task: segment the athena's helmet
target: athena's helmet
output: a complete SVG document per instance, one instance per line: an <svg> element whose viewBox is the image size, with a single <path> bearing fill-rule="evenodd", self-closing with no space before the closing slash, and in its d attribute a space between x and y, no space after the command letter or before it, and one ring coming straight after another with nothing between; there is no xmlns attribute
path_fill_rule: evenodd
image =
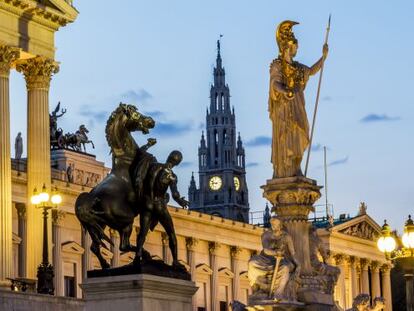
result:
<svg viewBox="0 0 414 311"><path fill-rule="evenodd" d="M279 49L279 55L281 55L283 51L287 49L289 43L297 43L297 39L296 39L292 30L293 26L298 24L300 23L293 21L288 20L281 22L278 26L276 32L276 39Z"/></svg>
<svg viewBox="0 0 414 311"><path fill-rule="evenodd" d="M177 164L181 163L183 156L182 158L182 153L180 151L174 150L169 155L167 159L167 162L172 164L174 166L179 165Z"/></svg>

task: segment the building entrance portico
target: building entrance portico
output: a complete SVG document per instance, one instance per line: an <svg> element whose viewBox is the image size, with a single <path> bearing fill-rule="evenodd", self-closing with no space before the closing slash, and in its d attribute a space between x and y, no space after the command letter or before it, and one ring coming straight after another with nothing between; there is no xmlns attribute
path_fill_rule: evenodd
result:
<svg viewBox="0 0 414 311"><path fill-rule="evenodd" d="M58 0L40 1L23 0L19 1L13 1L0 0L0 147L0 236L0 284L7 284L6 279L12 276L12 184L11 173L10 120L9 76L11 70L15 69L24 75L27 89L27 197L29 202L34 188L41 189L44 183L50 190L51 175L50 170L49 104L49 89L52 76L58 72L59 68L58 64L54 59L55 54L54 35L59 28L75 20L78 12L72 7L71 1ZM25 257L25 267L22 267L23 276L34 279L36 275L36 268L41 261L42 239L41 212L28 203L26 207L27 222L26 233L27 243L30 247L23 250Z"/></svg>

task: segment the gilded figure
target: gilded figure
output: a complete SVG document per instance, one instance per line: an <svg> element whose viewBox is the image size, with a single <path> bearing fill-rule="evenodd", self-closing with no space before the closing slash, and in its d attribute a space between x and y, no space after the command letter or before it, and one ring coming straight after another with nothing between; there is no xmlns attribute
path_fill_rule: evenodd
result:
<svg viewBox="0 0 414 311"><path fill-rule="evenodd" d="M280 178L298 176L302 176L301 164L303 155L310 143L309 130L309 125L305 108L304 91L310 75L314 75L321 69L322 65L328 54L328 44L323 45L323 55L315 64L309 67L294 60L298 49L298 42L292 30L293 26L299 23L290 20L281 22L276 31L276 39L279 50L279 56L270 64L270 79L268 108L270 117L273 125L272 136L272 156L271 158L274 170L273 177Z"/></svg>

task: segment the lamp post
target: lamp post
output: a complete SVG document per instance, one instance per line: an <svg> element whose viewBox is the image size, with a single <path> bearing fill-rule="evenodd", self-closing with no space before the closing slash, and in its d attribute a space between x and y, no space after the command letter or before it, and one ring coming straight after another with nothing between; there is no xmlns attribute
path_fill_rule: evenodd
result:
<svg viewBox="0 0 414 311"><path fill-rule="evenodd" d="M390 227L385 220L382 229L382 233L377 243L377 245L380 251L385 253L386 257L391 260L399 262L403 268L406 285L406 299L407 311L414 311L414 272L414 223L410 215L409 215L404 227L404 232L401 239L399 242L397 248L397 240L392 236Z"/></svg>
<svg viewBox="0 0 414 311"><path fill-rule="evenodd" d="M60 195L57 192L57 187L53 190L51 195L48 193L45 185L43 185L42 190L39 194L36 188L34 189L33 194L31 198L31 203L36 206L36 208L43 208L43 244L42 263L38 267L37 275L38 281L37 288L37 292L41 294L45 294L54 295L54 283L53 285L54 271L53 266L49 263L48 244L48 228L47 223L49 210L53 208L57 208L57 205L61 203L62 199Z"/></svg>

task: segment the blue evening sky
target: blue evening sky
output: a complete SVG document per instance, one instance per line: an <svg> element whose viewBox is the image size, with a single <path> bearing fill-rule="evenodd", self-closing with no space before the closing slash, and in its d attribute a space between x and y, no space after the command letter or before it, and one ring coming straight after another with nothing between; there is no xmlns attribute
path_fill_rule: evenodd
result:
<svg viewBox="0 0 414 311"><path fill-rule="evenodd" d="M110 164L109 149L104 137L104 125L109 114L121 100L134 104L157 120L159 128L151 135L159 140L152 152L163 162L171 150L177 148L183 152L185 162L177 169L181 192L186 196L191 173L198 170L197 153L201 131L205 125L205 112L209 102L209 90L216 53L216 39L222 33L222 55L237 120L237 130L241 132L246 150L247 176L252 211L263 210L265 204L260 187L272 174L269 139L271 135L271 126L267 111L268 77L269 64L277 55L274 31L277 24L288 18L301 23L294 29L299 42L298 61L310 65L320 57L328 15L332 12L332 25L330 37L330 52L326 65L314 140L316 146L311 158L309 175L323 185L323 145L328 147L329 202L334 204L335 216L344 213L356 214L360 200L367 202L369 214L380 224L386 217L394 228L401 228L408 214L414 212L412 173L414 116L412 88L414 61L413 21L414 3L410 1L284 1L269 0L185 1L118 1L79 0L73 2L80 13L76 22L61 29L56 36L56 59L61 62L61 71L53 78L50 95L50 109L59 101L68 111L58 124L66 131L74 132L79 124L85 124L90 130L90 137L96 144L97 159ZM24 81L20 74L13 72L11 80L12 140L20 130L26 143L26 95ZM311 78L306 91L308 118L313 111L318 76ZM147 138L135 135L141 145Z"/></svg>

